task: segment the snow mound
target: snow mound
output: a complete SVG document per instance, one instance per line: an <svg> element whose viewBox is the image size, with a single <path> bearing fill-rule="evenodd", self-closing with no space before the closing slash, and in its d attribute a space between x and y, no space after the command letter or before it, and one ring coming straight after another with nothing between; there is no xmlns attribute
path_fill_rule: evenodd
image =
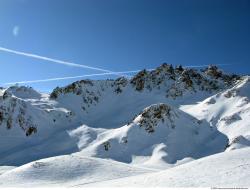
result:
<svg viewBox="0 0 250 190"><path fill-rule="evenodd" d="M71 154L73 155L68 155L49 158L35 161L25 165L15 168L3 173L0 177L0 185L4 187L8 186L21 187L62 186L76 186L93 183L95 182L114 179L131 176L153 171L151 170L135 167L125 164L109 160L106 160L95 158L84 157L76 154Z"/></svg>
<svg viewBox="0 0 250 190"><path fill-rule="evenodd" d="M160 163L165 167L187 157L199 158L199 157L219 152L224 150L227 144L227 138L215 129L210 127L206 122L202 122L194 118L179 110L165 104L156 104L146 108L130 123L120 128L108 130L98 135L97 139L86 148L81 151L81 155L86 155L104 158L109 158L123 162L144 165L148 165L158 167L157 164Z"/></svg>
<svg viewBox="0 0 250 190"><path fill-rule="evenodd" d="M250 148L245 148L239 150L217 154L197 160L163 171L151 174L144 174L132 177L122 178L124 179L113 180L90 184L86 186L105 187L125 187L123 186L132 187L216 187L220 187L224 188L229 187L241 188L250 186L250 161L249 157L250 153Z"/></svg>

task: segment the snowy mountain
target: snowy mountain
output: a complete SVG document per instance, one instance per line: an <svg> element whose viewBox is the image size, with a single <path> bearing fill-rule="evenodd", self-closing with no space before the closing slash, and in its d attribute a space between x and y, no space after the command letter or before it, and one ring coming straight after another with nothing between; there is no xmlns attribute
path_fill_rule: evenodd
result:
<svg viewBox="0 0 250 190"><path fill-rule="evenodd" d="M28 179L33 178L33 185L50 185L63 183L68 186L111 180L119 176L121 178L148 172L152 173L161 170L181 172L181 167L195 167L196 163L202 163L200 167L206 167L213 162L213 158L227 161L231 155L237 157L237 153L249 157L246 151L250 145L250 108L249 104L250 84L250 77L231 74L226 74L215 66L211 66L201 71L179 67L174 68L169 64L164 64L154 70L150 71L143 70L130 79L122 77L115 80L85 80L77 81L65 87L55 88L51 94L39 93L30 87L20 86L14 86L0 89L0 184L8 186L18 184L27 185L32 184ZM176 184L170 181L158 184L175 186L190 185L185 183ZM245 175L249 175L243 166L241 171ZM114 170L110 171L108 165L112 165ZM230 153L236 149L242 149L234 153ZM109 171L110 175L105 176L105 172ZM88 175L93 180L87 181ZM59 173L64 169L66 173ZM238 163L227 162L233 165ZM13 178L14 182L7 180ZM151 176L157 176L157 172ZM38 176L42 176L38 179L34 179Z"/></svg>
<svg viewBox="0 0 250 190"><path fill-rule="evenodd" d="M165 103L176 106L188 104L203 100L215 93L233 86L240 78L240 76L223 74L217 67L212 66L202 71L198 71L191 69L184 69L181 67L174 68L170 65L164 64L152 71L143 70L137 74L130 80L122 77L115 80L96 81L84 80L75 82L63 88L57 88L50 94L50 99L57 101L64 107L72 111L82 123L95 127L108 128L116 128L125 124L146 107L159 102ZM114 119L114 113L117 117ZM111 120L106 118L113 118Z"/></svg>
<svg viewBox="0 0 250 190"><path fill-rule="evenodd" d="M249 102L250 96L250 77L244 77L242 81L238 82L234 87L214 95L195 105L188 105L182 106L182 110L190 114L199 119L203 119L210 123L210 125L215 127L229 138L229 142L227 150L235 149L236 148L245 147L250 145L250 127L249 123L250 113L250 106Z"/></svg>
<svg viewBox="0 0 250 190"><path fill-rule="evenodd" d="M206 122L200 121L179 110L164 104L156 104L144 109L133 121L122 127L114 129L107 130L99 135L96 140L87 147L81 151L81 155L93 156L103 158L110 158L122 162L146 166L156 166L161 168L168 164L173 164L188 157L197 158L223 151L225 150L227 143L227 137L221 133L215 128L211 128Z"/></svg>

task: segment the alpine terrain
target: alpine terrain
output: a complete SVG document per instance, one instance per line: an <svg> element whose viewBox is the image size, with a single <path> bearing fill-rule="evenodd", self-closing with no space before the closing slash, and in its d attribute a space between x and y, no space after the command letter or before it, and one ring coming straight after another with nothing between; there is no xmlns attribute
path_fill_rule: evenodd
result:
<svg viewBox="0 0 250 190"><path fill-rule="evenodd" d="M94 186L137 186L142 187L149 186L172 187L250 187L250 77L226 73L213 65L201 70L173 66L165 63L155 69L150 71L143 70L131 78L127 78L122 76L114 80L85 80L77 81L64 87L57 87L49 94L38 92L30 87L17 85L6 88L0 88L0 187L60 186L71 187Z"/></svg>

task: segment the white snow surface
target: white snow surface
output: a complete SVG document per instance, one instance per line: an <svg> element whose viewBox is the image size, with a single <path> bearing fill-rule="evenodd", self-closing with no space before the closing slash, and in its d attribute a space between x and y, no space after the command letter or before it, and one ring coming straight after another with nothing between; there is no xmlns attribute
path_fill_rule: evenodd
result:
<svg viewBox="0 0 250 190"><path fill-rule="evenodd" d="M229 138L229 144L233 146L237 144L238 148L241 147L249 146L250 142L250 102L250 77L245 77L243 81L242 81L234 87L210 97L201 102L197 104L189 105L184 105L179 108L189 114L201 120L205 120L210 123L210 125L215 127ZM229 147L230 149L235 148ZM240 141L236 139L241 139Z"/></svg>
<svg viewBox="0 0 250 190"><path fill-rule="evenodd" d="M32 162L8 171L0 175L0 186L5 187L28 187L51 186L73 186L71 187L87 184L113 179L136 175L154 171L148 169L135 167L122 163L114 161L88 157L84 157L77 154L68 155L48 158Z"/></svg>
<svg viewBox="0 0 250 190"><path fill-rule="evenodd" d="M225 152L217 154L196 160L173 168L158 172L148 174L144 174L136 176L116 180L104 181L99 183L89 184L87 186L104 187L170 187L204 187L239 188L248 188L250 185L250 161L249 157L250 153L250 148L241 149L229 152Z"/></svg>
<svg viewBox="0 0 250 190"><path fill-rule="evenodd" d="M168 65L163 65L150 72L142 71L131 79L120 78L116 80L93 81L89 80L78 81L62 88L57 88L50 94L40 93L29 87L21 86L15 86L5 89L0 87L0 186L47 186L63 184L65 186L99 185L116 186L122 185L175 187L176 186L236 186L249 186L248 180L249 176L250 116L250 76L238 77L224 74L213 66L202 72L179 68L173 69ZM113 180L117 178L125 178L120 180Z"/></svg>
<svg viewBox="0 0 250 190"><path fill-rule="evenodd" d="M242 149L216 154L196 160L168 169L160 171L132 166L131 165L104 159L87 157L83 157L77 153L76 154L61 156L40 160L15 168L0 175L0 185L3 187L34 187L53 186L76 187L162 187L245 187L249 187L250 183L249 179L250 175L250 161L249 157L250 153L250 148L242 148Z"/></svg>
<svg viewBox="0 0 250 190"><path fill-rule="evenodd" d="M223 151L227 144L227 138L215 128L211 128L206 122L200 122L196 119L179 110L165 104L156 104L146 108L130 123L120 128L107 130L104 132L99 134L95 141L94 141L87 147L79 152L84 155L106 158L110 158L122 162L158 168L171 167L171 164L176 164L187 157L198 158ZM108 150L104 150L106 146Z"/></svg>

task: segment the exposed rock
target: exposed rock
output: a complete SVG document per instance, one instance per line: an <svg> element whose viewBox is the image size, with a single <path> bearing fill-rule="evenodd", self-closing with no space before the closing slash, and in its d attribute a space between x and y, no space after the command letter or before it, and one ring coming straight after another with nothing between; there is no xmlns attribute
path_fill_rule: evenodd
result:
<svg viewBox="0 0 250 190"><path fill-rule="evenodd" d="M224 97L229 98L237 96L236 95L236 91L234 90L230 90L226 91L224 94L223 93Z"/></svg>
<svg viewBox="0 0 250 190"><path fill-rule="evenodd" d="M208 75L212 77L217 79L218 78L222 77L222 71L219 70L217 66L211 65L209 67L208 65L208 69L207 67L204 72Z"/></svg>
<svg viewBox="0 0 250 190"><path fill-rule="evenodd" d="M37 133L37 128L32 126L33 127L28 127L26 130L26 136L29 136L34 133Z"/></svg>
<svg viewBox="0 0 250 190"><path fill-rule="evenodd" d="M216 102L217 101L213 98L209 98L208 102L207 100L206 103L207 104L215 104Z"/></svg>
<svg viewBox="0 0 250 190"><path fill-rule="evenodd" d="M13 95L9 92L5 90L5 92L4 92L2 97L3 99L4 100L12 96Z"/></svg>
<svg viewBox="0 0 250 190"><path fill-rule="evenodd" d="M245 137L241 135L238 136L232 139L231 140L226 147L227 152L228 151L233 150L237 148L249 147L250 145L250 140Z"/></svg>
<svg viewBox="0 0 250 190"><path fill-rule="evenodd" d="M181 81L185 83L186 88L192 87L193 83L193 81L192 81L190 76L189 73L190 75L190 70L184 70L181 75L180 80L181 78Z"/></svg>
<svg viewBox="0 0 250 190"><path fill-rule="evenodd" d="M165 119L167 119L170 121L172 129L173 128L175 127L173 123L172 124L171 113L170 114L171 109L172 108L165 104L155 104L157 105L153 105L143 110L142 114L141 112L141 117L138 122L139 122L140 127L143 127L149 133L151 133L155 131L155 127L157 126L159 122L164 122Z"/></svg>
<svg viewBox="0 0 250 190"><path fill-rule="evenodd" d="M175 99L180 96L182 96L186 93L190 92L194 93L198 91L205 91L212 92L221 90L225 89L230 85L234 85L239 78L237 75L229 75L225 74L221 71L215 66L210 66L201 72L194 69L184 68L182 66L178 66L175 68L170 64L164 63L158 67L154 70L150 71L143 70L134 76L131 80L121 77L115 80L107 80L102 84L96 83L89 80L84 80L75 82L63 88L58 88L54 89L50 96L51 99L57 99L61 95L70 93L74 94L78 96L82 96L83 102L82 106L82 110L86 110L86 108L96 104L101 95L99 95L107 89L111 87L116 94L120 94L127 90L130 84L136 91L141 92L146 89L150 91L154 90L158 90L162 89L166 91L166 97L169 97Z"/></svg>
<svg viewBox="0 0 250 190"><path fill-rule="evenodd" d="M148 75L148 72L145 70L143 70L140 72L131 79L130 83L134 85L135 89L138 91L142 91L144 88L145 80Z"/></svg>
<svg viewBox="0 0 250 190"><path fill-rule="evenodd" d="M56 87L50 95L51 100L52 99L56 99L60 93L61 94L64 93L64 94L69 93L73 93L77 95L78 95L82 94L82 90L81 87L84 86L93 86L93 85L92 81L88 80L80 80L82 81L77 81L63 88Z"/></svg>
<svg viewBox="0 0 250 190"><path fill-rule="evenodd" d="M235 113L235 114L228 116L222 118L221 121L224 121L226 125L228 125L232 124L232 123L237 121L242 119L241 118L239 115L240 114Z"/></svg>
<svg viewBox="0 0 250 190"><path fill-rule="evenodd" d="M119 78L114 81L114 84L115 90L114 90L117 94L122 93L122 89L128 84L128 80L126 78L122 77Z"/></svg>
<svg viewBox="0 0 250 190"><path fill-rule="evenodd" d="M106 151L108 151L111 147L110 143L111 142L107 141L103 143L104 149Z"/></svg>
<svg viewBox="0 0 250 190"><path fill-rule="evenodd" d="M168 98L169 97L173 97L171 98L176 99L178 97L182 96L183 95L183 91L180 89L182 88L180 88L175 84L173 84L166 92L166 97Z"/></svg>
<svg viewBox="0 0 250 190"><path fill-rule="evenodd" d="M7 129L11 129L15 126L17 126L21 128L26 134L31 135L34 131L34 134L37 130L31 116L27 114L27 107L26 102L21 99L19 99L14 96L10 96L9 92L5 93L8 94L8 98L2 98L2 100L0 100L0 125L5 125Z"/></svg>

